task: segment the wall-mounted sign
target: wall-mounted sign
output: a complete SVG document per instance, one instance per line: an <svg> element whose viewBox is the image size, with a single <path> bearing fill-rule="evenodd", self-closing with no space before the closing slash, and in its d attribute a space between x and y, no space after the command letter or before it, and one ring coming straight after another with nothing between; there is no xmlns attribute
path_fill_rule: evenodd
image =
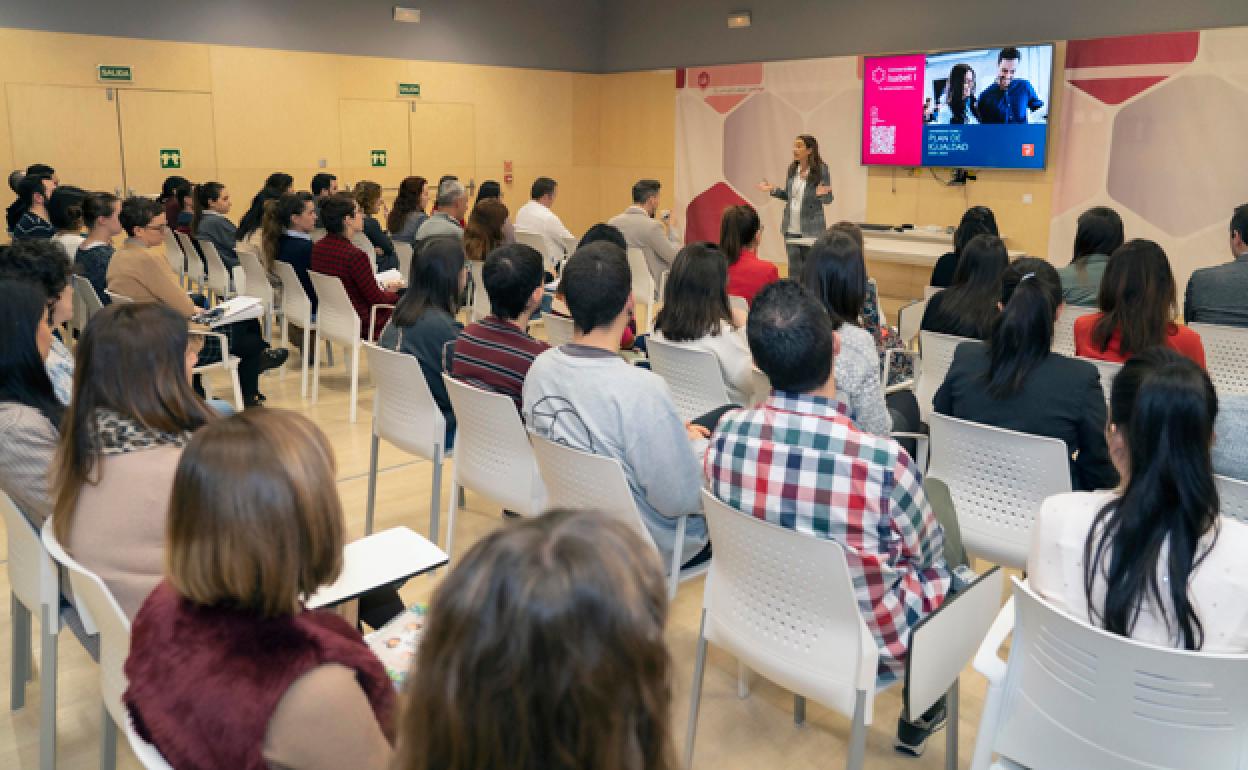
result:
<svg viewBox="0 0 1248 770"><path fill-rule="evenodd" d="M126 65L102 65L97 65L97 77L100 82L119 83L128 83L133 82L134 78L133 67Z"/></svg>
<svg viewBox="0 0 1248 770"><path fill-rule="evenodd" d="M398 96L403 97L419 97L421 93L419 83L406 83L400 82L398 85Z"/></svg>
<svg viewBox="0 0 1248 770"><path fill-rule="evenodd" d="M378 150L372 150L370 154L370 166L379 168L387 166L387 150L383 149Z"/></svg>
<svg viewBox="0 0 1248 770"><path fill-rule="evenodd" d="M159 155L161 169L178 169L182 168L182 158L180 149L161 149Z"/></svg>

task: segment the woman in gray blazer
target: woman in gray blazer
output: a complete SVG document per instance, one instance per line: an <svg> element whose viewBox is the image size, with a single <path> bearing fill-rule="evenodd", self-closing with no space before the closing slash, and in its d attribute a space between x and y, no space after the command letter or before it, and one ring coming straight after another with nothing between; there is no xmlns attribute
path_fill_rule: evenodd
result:
<svg viewBox="0 0 1248 770"><path fill-rule="evenodd" d="M823 207L833 201L829 169L820 156L817 140L812 135L799 135L793 142L793 161L789 167L785 186L781 188L773 185L764 179L758 186L761 191L787 202L783 215L782 230L788 257L788 276L796 281L800 278L809 247L793 245L787 242L792 238L821 236L827 228Z"/></svg>

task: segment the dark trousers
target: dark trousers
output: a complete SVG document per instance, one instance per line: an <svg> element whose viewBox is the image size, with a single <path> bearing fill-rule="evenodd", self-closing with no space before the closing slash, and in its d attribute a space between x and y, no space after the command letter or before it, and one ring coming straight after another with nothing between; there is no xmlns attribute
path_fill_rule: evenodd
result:
<svg viewBox="0 0 1248 770"><path fill-rule="evenodd" d="M252 319L215 328L213 331L224 333L227 337L230 355L239 357L238 370L241 390L245 403L253 401L258 393L258 382L261 371L263 354L268 347L268 343L264 340L258 320ZM197 365L204 365L216 362L221 360L221 351L214 338L209 338L198 358Z"/></svg>

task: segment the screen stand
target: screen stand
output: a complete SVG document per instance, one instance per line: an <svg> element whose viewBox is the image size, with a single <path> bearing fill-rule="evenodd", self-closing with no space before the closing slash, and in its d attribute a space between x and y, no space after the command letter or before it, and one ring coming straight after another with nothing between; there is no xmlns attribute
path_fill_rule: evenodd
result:
<svg viewBox="0 0 1248 770"><path fill-rule="evenodd" d="M948 183L949 186L963 186L969 181L975 181L978 177L966 169L958 168L952 169L951 177Z"/></svg>

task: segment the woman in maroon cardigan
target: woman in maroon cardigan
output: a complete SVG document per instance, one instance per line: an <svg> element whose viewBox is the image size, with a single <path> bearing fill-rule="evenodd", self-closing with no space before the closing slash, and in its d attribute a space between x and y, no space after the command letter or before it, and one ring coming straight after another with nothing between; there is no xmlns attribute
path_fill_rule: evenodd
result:
<svg viewBox="0 0 1248 770"><path fill-rule="evenodd" d="M374 305L396 303L399 296L395 291L403 285L400 280L383 287L379 286L370 263L370 257L351 243L351 237L363 229L363 217L357 203L349 194L340 193L326 199L320 208L321 220L328 233L312 248L311 271L340 278L360 321L362 338L374 340L377 332L384 328L390 316L390 309L383 309L377 312L375 330L371 336L368 328L371 310Z"/></svg>

